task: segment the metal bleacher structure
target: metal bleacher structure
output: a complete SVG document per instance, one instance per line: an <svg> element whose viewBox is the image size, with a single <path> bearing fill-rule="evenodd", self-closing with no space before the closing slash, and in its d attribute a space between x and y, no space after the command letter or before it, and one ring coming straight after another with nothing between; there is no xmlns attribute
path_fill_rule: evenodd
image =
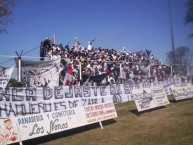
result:
<svg viewBox="0 0 193 145"><path fill-rule="evenodd" d="M154 57L150 50L131 52L124 49L120 50L99 48L93 48L92 44L94 40L89 41L87 48L83 48L80 42L76 38L74 43L71 47L67 44L64 48L62 44L57 45L55 42L53 42L48 38L41 42L40 46L37 47L21 54L21 59L26 59L39 61L39 60L43 61L55 59L59 57L63 65L67 65L69 63L73 64L73 71L74 81L74 85L77 85L76 81L82 81L82 75L88 72L88 68L91 73L90 75L96 76L105 71L105 67L110 64L112 65L111 69L115 70L111 74L106 77L105 81L101 82L101 84L106 83L122 83L123 80L125 82L140 83L158 81L164 81L174 76L174 71L175 72L174 68L176 69L174 65L167 66ZM14 58L19 57L18 52L16 56L1 55L0 64L3 67L12 66L16 64ZM180 75L185 81L192 82L191 68L186 66L187 70L186 75ZM36 57L28 56L27 55L34 51L39 51L40 55ZM12 78L18 79L17 72L17 66L12 76ZM67 70L61 72L65 74ZM66 68L66 66L63 67Z"/></svg>

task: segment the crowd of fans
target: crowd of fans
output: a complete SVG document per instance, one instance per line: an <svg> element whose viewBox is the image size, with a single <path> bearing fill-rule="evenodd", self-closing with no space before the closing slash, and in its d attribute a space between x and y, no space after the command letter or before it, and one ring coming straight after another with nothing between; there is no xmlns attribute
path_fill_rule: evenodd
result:
<svg viewBox="0 0 193 145"><path fill-rule="evenodd" d="M52 61L53 59L62 58L62 64L66 67L61 73L60 79L63 80L64 85L73 85L93 83L86 80L81 76L85 75L90 76L99 76L104 73L109 74L100 82L103 84L116 83L126 81L130 81L135 83L155 81L162 81L167 79L170 75L170 67L163 64L157 59L153 55L150 50L132 52L130 51L126 51L124 47L121 51L113 49L95 48L91 45L95 40L88 41L88 48L83 47L79 41L75 39L74 43L70 48L68 44L64 47L61 43L59 45L52 43L48 38L41 43L40 52L40 56L43 61L45 57L49 57ZM109 72L107 73L107 68L110 64L111 66Z"/></svg>

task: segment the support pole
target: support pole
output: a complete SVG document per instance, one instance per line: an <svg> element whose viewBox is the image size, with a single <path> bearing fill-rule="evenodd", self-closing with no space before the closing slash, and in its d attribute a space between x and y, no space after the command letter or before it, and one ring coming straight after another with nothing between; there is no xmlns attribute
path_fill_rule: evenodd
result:
<svg viewBox="0 0 193 145"><path fill-rule="evenodd" d="M18 82L21 82L21 57L18 57Z"/></svg>
<svg viewBox="0 0 193 145"><path fill-rule="evenodd" d="M122 70L123 72L121 61L119 65L120 73L120 77L119 77L122 84Z"/></svg>
<svg viewBox="0 0 193 145"><path fill-rule="evenodd" d="M101 121L99 122L101 129L103 129L103 126Z"/></svg>
<svg viewBox="0 0 193 145"><path fill-rule="evenodd" d="M19 131L18 123L16 121L16 126L18 131L19 141L19 145L23 145L20 134L20 129Z"/></svg>
<svg viewBox="0 0 193 145"><path fill-rule="evenodd" d="M149 65L148 76L150 79L151 75L151 65Z"/></svg>
<svg viewBox="0 0 193 145"><path fill-rule="evenodd" d="M171 77L173 77L173 66L171 64Z"/></svg>
<svg viewBox="0 0 193 145"><path fill-rule="evenodd" d="M189 78L189 67L187 65L187 75Z"/></svg>
<svg viewBox="0 0 193 145"><path fill-rule="evenodd" d="M18 82L21 82L21 58L23 51L23 49L20 54L20 56L17 52L16 50L16 53L18 57Z"/></svg>
<svg viewBox="0 0 193 145"><path fill-rule="evenodd" d="M80 60L79 65L79 79L81 83L82 75L81 62Z"/></svg>

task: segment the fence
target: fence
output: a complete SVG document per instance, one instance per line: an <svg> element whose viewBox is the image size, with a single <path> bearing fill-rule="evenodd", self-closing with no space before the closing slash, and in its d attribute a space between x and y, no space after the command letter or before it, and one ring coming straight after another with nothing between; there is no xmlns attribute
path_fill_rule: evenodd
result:
<svg viewBox="0 0 193 145"><path fill-rule="evenodd" d="M170 77L173 77L176 72L180 72L179 73L181 77L189 82L193 82L192 80L193 78L191 74L192 70L193 67L188 66L184 65L173 65L169 66L162 64L158 62L149 62L151 63L143 62L127 62L115 61L93 60L87 60L84 58L80 58L82 59L61 59L61 63L63 64L64 68L61 72L60 75L60 84L63 84L64 82L65 75L69 68L69 64L71 65L73 80L74 78L74 85L81 84L85 83L85 78L82 76L95 76L98 80L102 79L100 75L108 72L107 68L110 68L111 73L108 76L107 74L101 82L100 80L100 85L105 84L114 83L127 82L131 82L136 83L145 82L162 81L166 80ZM16 64L15 63L14 56L1 56L0 63L0 65L4 67L8 66L12 66ZM39 57L30 57L22 56L21 60L22 59L26 60L24 59L39 61ZM16 68L11 78L17 78L18 80L18 73ZM93 85L95 83L91 82L90 81L89 85ZM178 71L179 69L183 70L183 72Z"/></svg>

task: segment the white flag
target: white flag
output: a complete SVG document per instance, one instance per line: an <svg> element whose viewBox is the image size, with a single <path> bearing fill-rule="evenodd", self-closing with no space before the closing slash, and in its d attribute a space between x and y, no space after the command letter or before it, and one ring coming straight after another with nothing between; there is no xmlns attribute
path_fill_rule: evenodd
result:
<svg viewBox="0 0 193 145"><path fill-rule="evenodd" d="M6 88L7 85L10 79L14 69L14 66L10 67L1 67L0 65L0 87L2 88Z"/></svg>
<svg viewBox="0 0 193 145"><path fill-rule="evenodd" d="M58 60L46 61L37 61L25 60L21 60L21 66L22 82L24 82L27 87L43 87L50 86L48 87L55 86L59 86L59 75L61 70L60 67L60 63L61 59L56 59ZM16 63L18 62L16 59Z"/></svg>

